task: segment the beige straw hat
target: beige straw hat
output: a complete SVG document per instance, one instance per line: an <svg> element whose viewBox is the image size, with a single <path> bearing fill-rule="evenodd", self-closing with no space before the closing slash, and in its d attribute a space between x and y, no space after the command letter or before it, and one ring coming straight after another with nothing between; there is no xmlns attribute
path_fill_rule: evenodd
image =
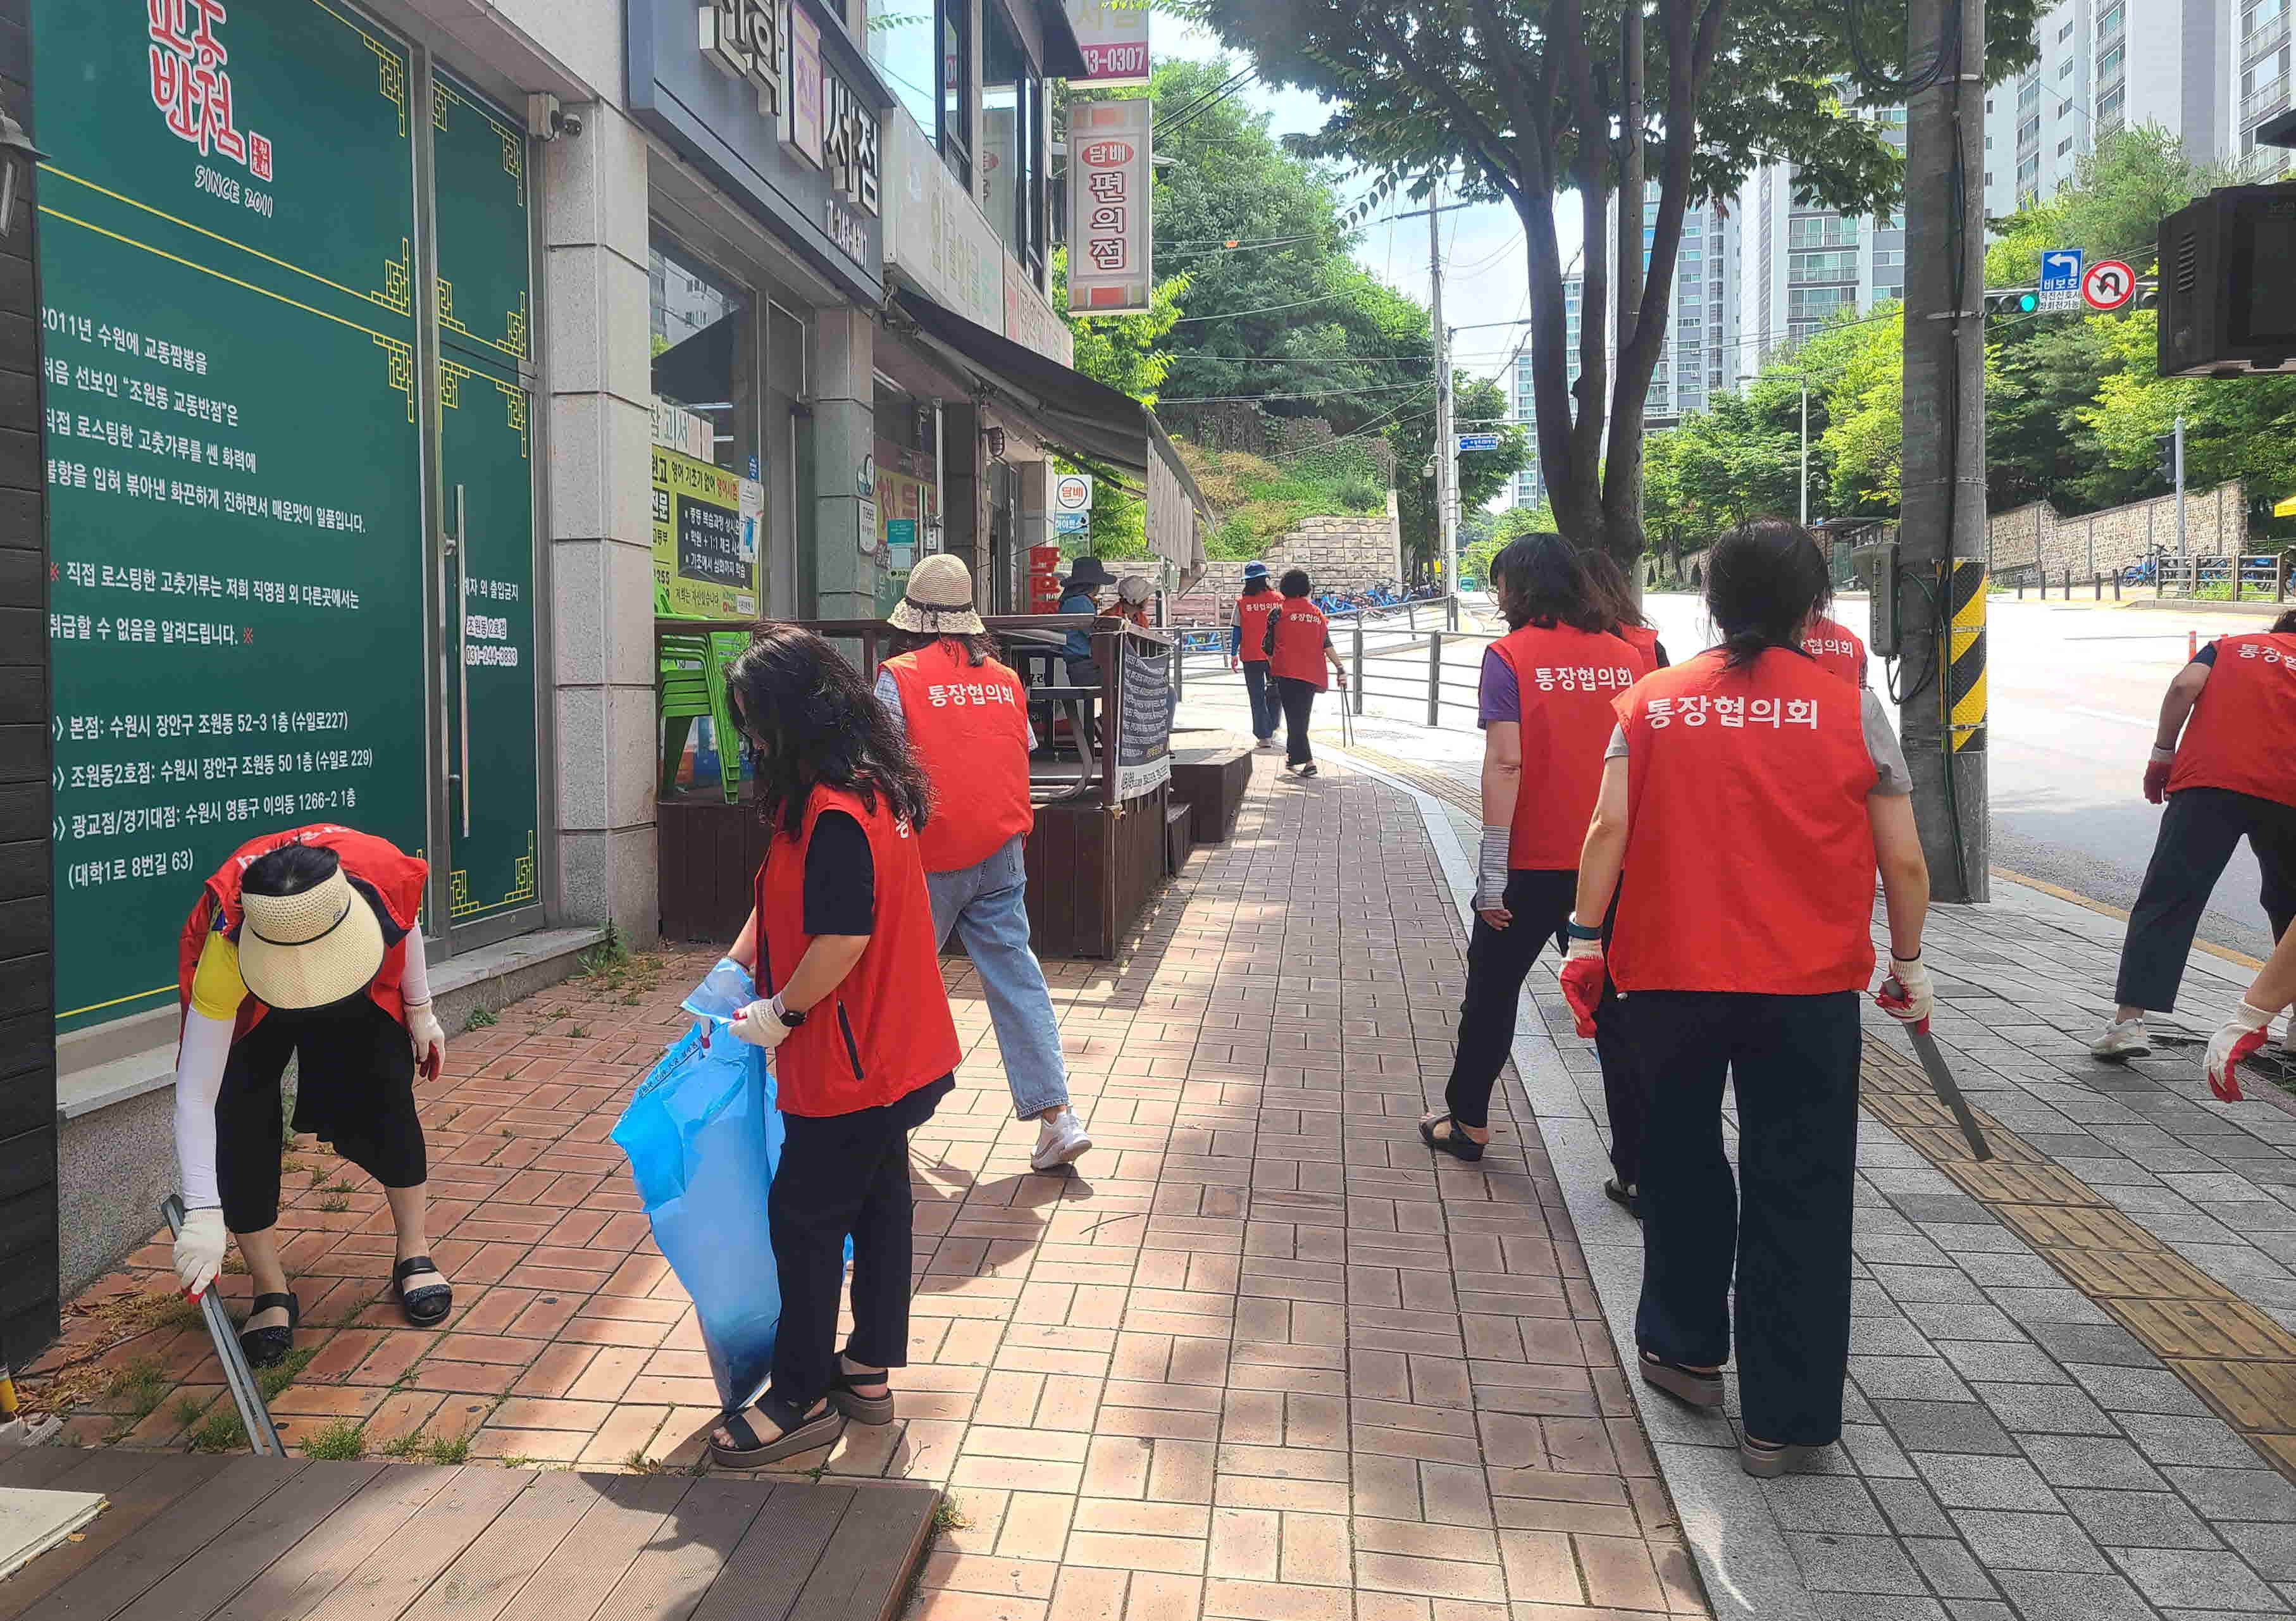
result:
<svg viewBox="0 0 2296 1621"><path fill-rule="evenodd" d="M887 618L895 629L919 634L959 635L985 634L986 626L973 608L973 587L969 569L962 560L950 553L936 553L917 561L909 577L905 596Z"/></svg>
<svg viewBox="0 0 2296 1621"><path fill-rule="evenodd" d="M250 994L272 1008L285 1010L313 1009L346 999L371 984L381 966L386 947L374 908L339 869L316 886L287 896L241 892L244 918L238 946L241 975Z"/></svg>

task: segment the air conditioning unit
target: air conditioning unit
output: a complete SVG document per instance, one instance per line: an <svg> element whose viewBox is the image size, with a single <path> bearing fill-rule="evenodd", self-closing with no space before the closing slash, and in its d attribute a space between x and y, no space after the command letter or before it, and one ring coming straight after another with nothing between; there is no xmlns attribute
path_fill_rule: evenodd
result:
<svg viewBox="0 0 2296 1621"><path fill-rule="evenodd" d="M2296 372L2296 184L2221 188L2170 216L2160 227L2157 369L2161 376L2229 376Z"/></svg>

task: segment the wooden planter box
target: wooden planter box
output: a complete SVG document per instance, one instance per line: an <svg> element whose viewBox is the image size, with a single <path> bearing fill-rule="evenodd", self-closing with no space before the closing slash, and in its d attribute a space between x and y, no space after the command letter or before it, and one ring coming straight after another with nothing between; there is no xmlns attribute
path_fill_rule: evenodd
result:
<svg viewBox="0 0 2296 1621"><path fill-rule="evenodd" d="M1174 798L1192 807L1191 836L1195 844L1224 844L1231 837L1251 777L1251 750L1225 746L1173 751L1170 790Z"/></svg>

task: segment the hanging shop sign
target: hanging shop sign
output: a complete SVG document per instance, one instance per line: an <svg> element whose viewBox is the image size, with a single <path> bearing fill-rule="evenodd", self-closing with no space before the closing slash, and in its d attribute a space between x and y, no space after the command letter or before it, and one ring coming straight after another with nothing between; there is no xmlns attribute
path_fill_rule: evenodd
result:
<svg viewBox="0 0 2296 1621"><path fill-rule="evenodd" d="M816 0L626 0L627 104L633 116L776 230L783 240L850 295L873 305L882 299L879 115L896 102L840 22Z"/></svg>
<svg viewBox="0 0 2296 1621"><path fill-rule="evenodd" d="M680 452L658 445L652 451L652 551L656 616L723 620L752 618L758 613L757 573L763 499L762 484Z"/></svg>
<svg viewBox="0 0 2296 1621"><path fill-rule="evenodd" d="M1074 333L1015 259L1003 254L1004 335L1037 353L1069 367L1074 364Z"/></svg>
<svg viewBox="0 0 2296 1621"><path fill-rule="evenodd" d="M1151 101L1141 98L1078 103L1070 108L1068 204L1071 246L1069 273L1071 313L1098 315L1148 313L1152 304L1151 225Z"/></svg>
<svg viewBox="0 0 2296 1621"><path fill-rule="evenodd" d="M1070 82L1098 88L1144 84L1150 80L1149 25L1151 8L1147 0L1068 0L1066 8L1086 67L1084 74Z"/></svg>
<svg viewBox="0 0 2296 1621"><path fill-rule="evenodd" d="M884 220L885 258L908 282L945 307L993 331L1002 326L1004 305L998 271L1006 256L993 228L906 112L898 110L886 119L893 178L886 192Z"/></svg>

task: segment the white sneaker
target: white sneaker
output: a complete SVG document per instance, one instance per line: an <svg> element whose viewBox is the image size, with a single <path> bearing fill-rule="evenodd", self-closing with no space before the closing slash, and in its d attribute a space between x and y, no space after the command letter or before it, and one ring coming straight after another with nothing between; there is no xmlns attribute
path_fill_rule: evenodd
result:
<svg viewBox="0 0 2296 1621"><path fill-rule="evenodd" d="M1093 1147L1092 1141L1078 1114L1071 1108L1063 1109L1051 1120L1041 1122L1037 1143L1029 1161L1036 1171L1048 1171L1072 1163Z"/></svg>
<svg viewBox="0 0 2296 1621"><path fill-rule="evenodd" d="M2092 1043L2090 1052L2097 1059L2117 1062L2149 1055L2151 1048L2144 1019L2140 1017L2111 1023L2101 1036Z"/></svg>

